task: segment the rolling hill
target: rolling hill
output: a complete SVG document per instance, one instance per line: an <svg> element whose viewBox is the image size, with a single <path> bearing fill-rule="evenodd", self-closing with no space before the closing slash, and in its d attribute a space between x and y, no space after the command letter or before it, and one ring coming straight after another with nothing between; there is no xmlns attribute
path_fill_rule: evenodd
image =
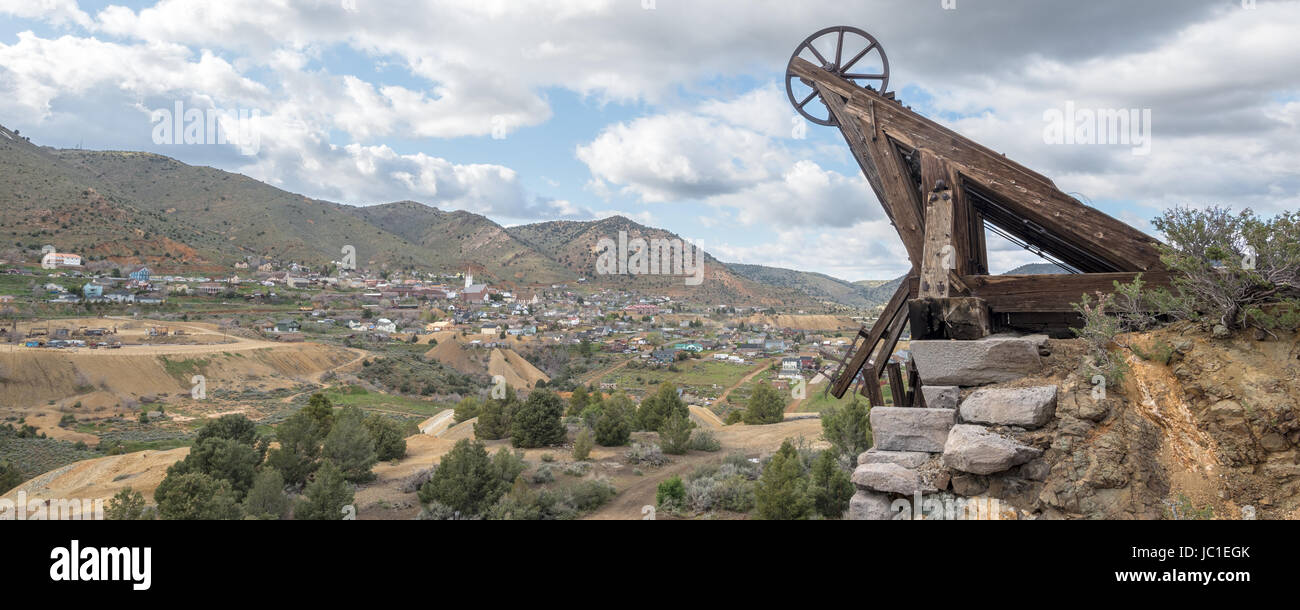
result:
<svg viewBox="0 0 1300 610"><path fill-rule="evenodd" d="M687 286L683 277L595 275L593 251L597 240L626 231L633 237L677 239L667 231L641 225L620 216L587 222L545 222L506 228L486 217L463 211L444 211L410 200L360 208L301 196L235 173L184 163L161 155L139 152L56 149L34 145L17 133L0 128L0 239L6 240L10 259L29 258L45 244L82 254L91 264L149 265L159 272L195 271L218 274L249 257L267 258L319 267L339 258L344 245L356 247L358 266L371 269L413 269L448 272L469 269L493 283L546 284L582 279L596 286L647 291L709 303L772 306L812 306L816 302L800 289L746 278L706 253L703 285Z"/></svg>
<svg viewBox="0 0 1300 610"><path fill-rule="evenodd" d="M736 274L762 284L793 289L819 301L830 302L853 307L868 308L881 304L875 297L875 290L869 287L852 283L819 273L756 265L730 263L726 266ZM885 301L891 295L885 295Z"/></svg>

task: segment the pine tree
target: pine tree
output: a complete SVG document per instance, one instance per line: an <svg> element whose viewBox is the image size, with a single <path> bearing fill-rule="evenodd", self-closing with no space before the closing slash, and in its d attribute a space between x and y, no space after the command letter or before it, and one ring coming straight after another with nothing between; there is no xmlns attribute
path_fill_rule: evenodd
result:
<svg viewBox="0 0 1300 610"><path fill-rule="evenodd" d="M840 468L834 452L829 449L820 453L812 468L809 493L814 509L823 516L829 518L840 518L848 508L850 500L854 493L854 486L851 481L849 473Z"/></svg>
<svg viewBox="0 0 1300 610"><path fill-rule="evenodd" d="M755 503L757 515L761 519L784 520L802 519L810 511L811 503L807 494L807 480L800 457L787 438L766 466L755 487Z"/></svg>
<svg viewBox="0 0 1300 610"><path fill-rule="evenodd" d="M402 425L394 419L378 414L373 414L365 419L365 426L374 443L377 460L381 461L396 460L405 456L407 447L403 432Z"/></svg>
<svg viewBox="0 0 1300 610"><path fill-rule="evenodd" d="M759 383L750 397L743 415L743 422L749 425L757 425L778 423L784 420L784 402L780 394L765 383Z"/></svg>
<svg viewBox="0 0 1300 610"><path fill-rule="evenodd" d="M243 504L244 513L250 517L267 520L282 519L289 513L290 501L284 490L284 479L277 470L267 468L259 472Z"/></svg>
<svg viewBox="0 0 1300 610"><path fill-rule="evenodd" d="M506 386L505 395L503 399L488 399L480 408L474 428L475 438L482 440L498 440L510 436L513 418L519 406L517 396L513 388Z"/></svg>
<svg viewBox="0 0 1300 610"><path fill-rule="evenodd" d="M685 454L689 448L691 431L694 427L694 423L680 413L673 413L658 431L660 444L665 453L678 455Z"/></svg>
<svg viewBox="0 0 1300 610"><path fill-rule="evenodd" d="M659 386L654 394L643 400L637 412L637 419L638 429L656 431L675 413L679 413L684 417L689 417L689 409L678 395L677 388L671 384L666 383Z"/></svg>
<svg viewBox="0 0 1300 610"><path fill-rule="evenodd" d="M511 445L518 448L533 448L560 444L565 440L566 430L561 421L564 405L560 398L547 390L534 390L512 419Z"/></svg>
<svg viewBox="0 0 1300 610"><path fill-rule="evenodd" d="M852 464L856 464L857 456L872 446L872 438L868 407L859 401L856 396L847 404L840 406L836 405L823 410L821 418L823 438L830 443L836 455L847 456Z"/></svg>
<svg viewBox="0 0 1300 610"><path fill-rule="evenodd" d="M603 446L609 447L626 445L629 441L633 425L632 418L635 413L635 408L625 394L619 392L603 402L600 415L596 419L594 429L596 442Z"/></svg>
<svg viewBox="0 0 1300 610"><path fill-rule="evenodd" d="M308 405L301 410L314 419L325 433L328 433L333 423L333 406L331 402L324 394L318 393L314 393L309 399Z"/></svg>
<svg viewBox="0 0 1300 610"><path fill-rule="evenodd" d="M498 500L507 488L502 479L502 473L495 467L482 442L462 438L441 460L430 479L418 490L418 497L423 504L438 503L449 507L465 516L479 515Z"/></svg>
<svg viewBox="0 0 1300 610"><path fill-rule="evenodd" d="M268 451L266 464L280 472L289 485L303 485L319 465L319 459L323 440L329 429L323 429L321 423L303 410L300 410L279 425L275 434L279 447Z"/></svg>
<svg viewBox="0 0 1300 610"><path fill-rule="evenodd" d="M569 407L566 416L573 417L580 416L587 407L589 403L589 394L584 386L578 385L574 390L569 400Z"/></svg>
<svg viewBox="0 0 1300 610"><path fill-rule="evenodd" d="M349 482L361 482L374 477L370 470L377 460L374 442L364 423L364 416L358 408L348 406L335 420L331 430L324 440L322 454L325 459L336 464Z"/></svg>
<svg viewBox="0 0 1300 610"><path fill-rule="evenodd" d="M315 474L315 479L307 485L294 511L294 518L298 520L342 520L349 514L346 508L354 504L354 492L352 486L347 482L342 471L331 461L325 460Z"/></svg>

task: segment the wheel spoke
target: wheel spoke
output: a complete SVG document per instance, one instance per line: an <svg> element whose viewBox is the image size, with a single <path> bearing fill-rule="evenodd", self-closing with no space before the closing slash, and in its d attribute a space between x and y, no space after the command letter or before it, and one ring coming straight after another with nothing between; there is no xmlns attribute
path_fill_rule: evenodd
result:
<svg viewBox="0 0 1300 610"><path fill-rule="evenodd" d="M850 79L859 79L882 80L885 78L884 74L842 74L843 78Z"/></svg>
<svg viewBox="0 0 1300 610"><path fill-rule="evenodd" d="M844 31L842 28L838 33L838 38L836 48L834 70L838 71L841 59L842 59L842 54L844 39Z"/></svg>
<svg viewBox="0 0 1300 610"><path fill-rule="evenodd" d="M813 43L813 40L807 43L808 49L812 51L812 52L821 63L822 67L828 65L828 63L824 57L818 52Z"/></svg>
<svg viewBox="0 0 1300 610"><path fill-rule="evenodd" d="M846 64L841 67L841 70L846 71L858 61L876 47L876 43L872 42L869 46L859 53Z"/></svg>
<svg viewBox="0 0 1300 610"><path fill-rule="evenodd" d="M815 90L811 93L799 103L798 103L796 107L801 109L819 93Z"/></svg>

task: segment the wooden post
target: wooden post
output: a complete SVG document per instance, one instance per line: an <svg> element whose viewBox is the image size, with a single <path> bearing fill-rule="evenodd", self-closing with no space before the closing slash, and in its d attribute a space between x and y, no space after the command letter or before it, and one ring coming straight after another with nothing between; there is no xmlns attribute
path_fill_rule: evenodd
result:
<svg viewBox="0 0 1300 610"><path fill-rule="evenodd" d="M910 406L910 402L908 398L908 394L903 382L903 376L899 362L889 361L886 366L888 376L891 390L893 405L897 407L905 407Z"/></svg>
<svg viewBox="0 0 1300 610"><path fill-rule="evenodd" d="M926 408L923 392L921 390L922 385L914 359L909 358L907 369L908 372L907 377L909 389L910 402L910 406L914 408Z"/></svg>
<svg viewBox="0 0 1300 610"><path fill-rule="evenodd" d="M878 344L892 334L893 327L900 317L906 323L907 313L907 302L912 293L911 281L914 276L908 276L901 284L883 311L854 353L846 355L846 363L832 382L830 393L837 398L842 398L852 385L855 377L872 363ZM881 370L871 367L866 373L869 377L874 372L876 380ZM890 351L897 339L890 343Z"/></svg>
<svg viewBox="0 0 1300 610"><path fill-rule="evenodd" d="M908 308L913 340L933 340L942 339L973 340L983 338L991 333L991 321L988 305L985 300L975 297L950 297L946 298L922 297L909 301Z"/></svg>

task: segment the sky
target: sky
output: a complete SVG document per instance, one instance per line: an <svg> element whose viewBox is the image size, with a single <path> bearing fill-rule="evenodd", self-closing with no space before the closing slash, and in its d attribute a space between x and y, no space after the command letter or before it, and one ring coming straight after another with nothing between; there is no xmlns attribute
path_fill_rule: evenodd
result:
<svg viewBox="0 0 1300 610"><path fill-rule="evenodd" d="M817 29L848 24L872 33L889 56L889 89L913 109L1053 179L1059 188L1143 230L1167 207L1223 205L1269 214L1298 208L1300 188L1300 1L1234 0L776 0L164 0L154 1L0 0L0 123L50 147L149 151L246 175L310 197L362 206L404 200L483 214L507 226L549 220L587 220L619 214L691 239L722 260L816 271L851 281L897 277L908 269L907 255L837 130L807 122L795 113L785 91L785 67L796 46ZM1105 130L1068 138L1050 136L1069 108L1081 125L1089 111L1132 113L1140 147ZM201 131L198 143L159 128L178 107L219 116L226 144ZM997 273L1038 259L1011 244L990 239L990 267Z"/></svg>

